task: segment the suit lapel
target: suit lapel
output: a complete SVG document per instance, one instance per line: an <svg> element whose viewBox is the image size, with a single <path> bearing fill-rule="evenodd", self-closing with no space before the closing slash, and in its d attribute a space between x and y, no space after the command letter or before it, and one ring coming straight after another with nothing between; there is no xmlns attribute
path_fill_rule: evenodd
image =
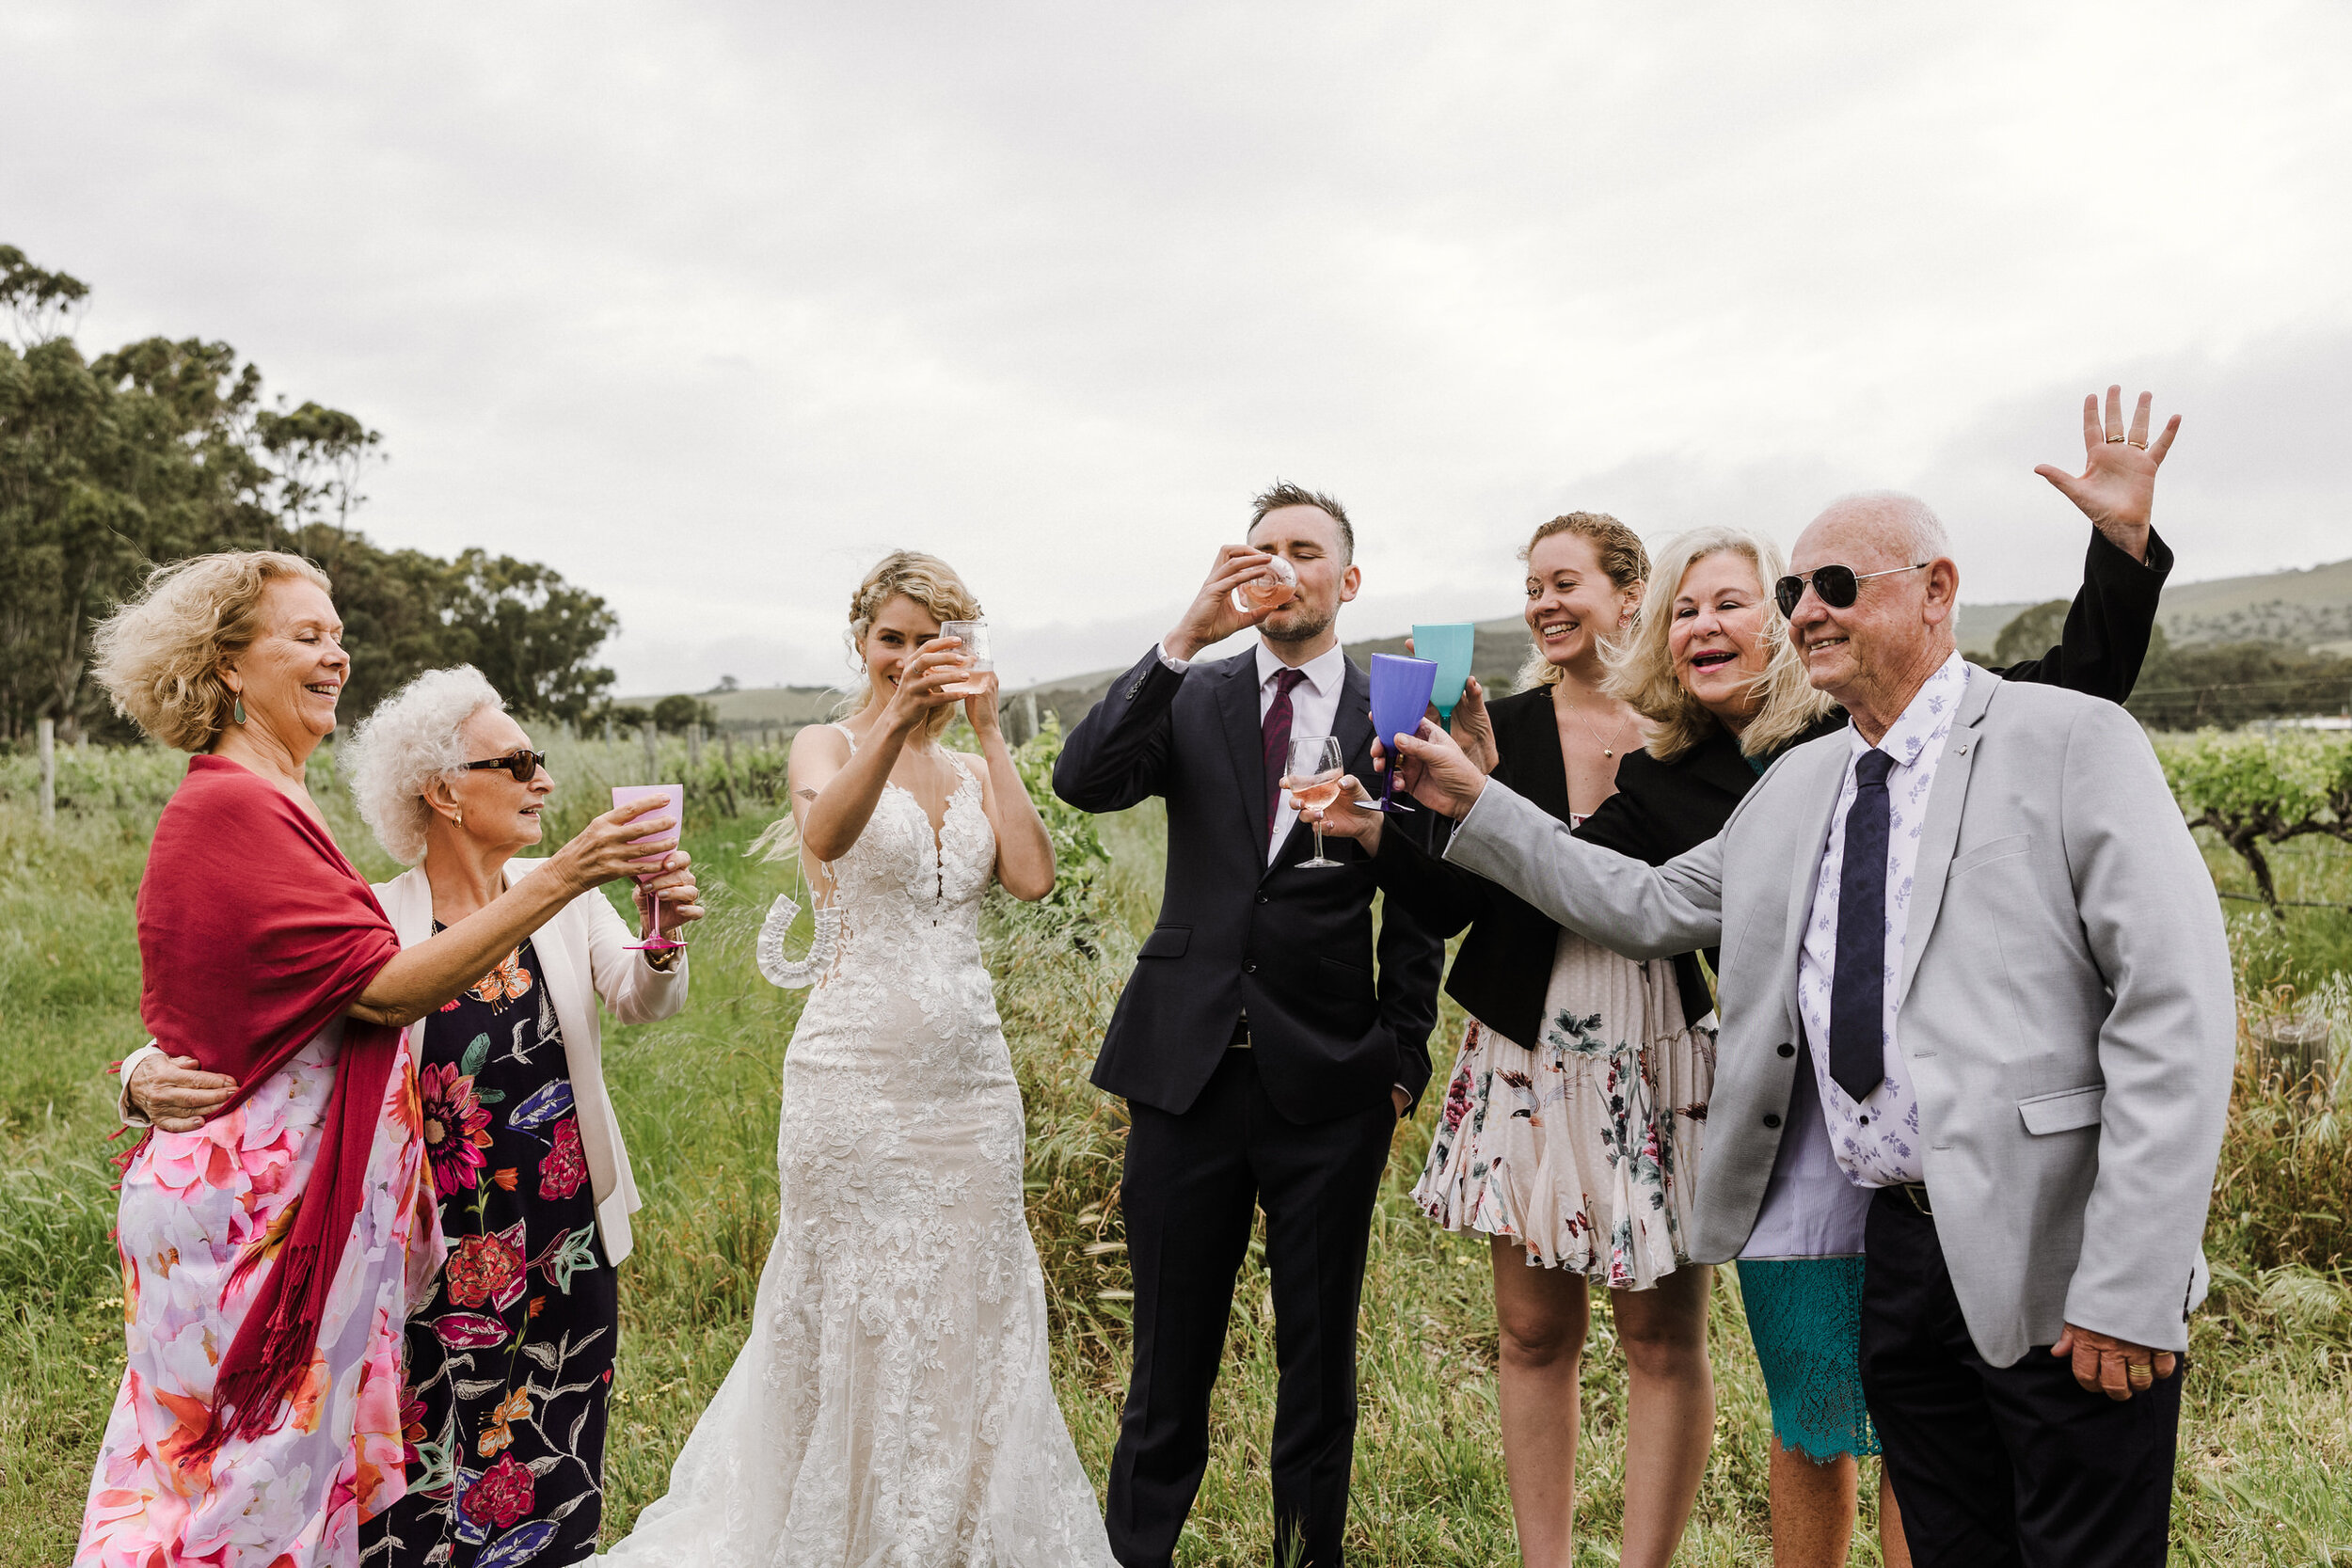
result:
<svg viewBox="0 0 2352 1568"><path fill-rule="evenodd" d="M1512 779L1515 787L1521 787L1527 798L1562 822L1570 821L1575 808L1570 797L1557 720L1549 687L1540 687L1532 695L1541 694L1519 717L1524 727ZM1498 731L1498 746L1502 739Z"/></svg>
<svg viewBox="0 0 2352 1568"><path fill-rule="evenodd" d="M1369 707L1369 676L1351 659L1344 661L1343 687L1335 716L1334 730L1345 764L1353 772L1358 757L1363 757L1365 769L1369 770L1369 746L1374 734ZM1360 772L1357 776L1369 790L1374 787L1372 780Z"/></svg>
<svg viewBox="0 0 2352 1568"><path fill-rule="evenodd" d="M1831 825L1842 789L1845 768L1851 753L1843 740L1821 748L1820 760L1806 759L1818 775L1805 793L1812 804L1804 808L1800 831L1793 838L1784 943L1785 1002L1791 1019L1796 1018L1796 986L1804 930Z"/></svg>
<svg viewBox="0 0 2352 1568"><path fill-rule="evenodd" d="M1226 662L1215 690L1231 754L1244 820L1250 839L1263 848L1266 788L1262 725L1258 710L1255 647Z"/></svg>
<svg viewBox="0 0 2352 1568"><path fill-rule="evenodd" d="M1903 958L1895 999L1899 1007L1906 995L1936 919L1959 832L1972 768L1980 736L1979 728L1999 680L1980 669L1972 674L1936 770L1913 879L1913 902L1906 921Z"/></svg>

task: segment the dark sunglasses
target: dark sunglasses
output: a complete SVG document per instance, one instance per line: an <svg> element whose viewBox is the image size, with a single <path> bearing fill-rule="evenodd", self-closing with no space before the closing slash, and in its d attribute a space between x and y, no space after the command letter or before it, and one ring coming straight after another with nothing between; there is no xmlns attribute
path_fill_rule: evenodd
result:
<svg viewBox="0 0 2352 1568"><path fill-rule="evenodd" d="M461 770L502 769L508 772L517 784L530 784L546 763L546 753L524 749L498 757L465 764Z"/></svg>
<svg viewBox="0 0 2352 1568"><path fill-rule="evenodd" d="M1780 578L1775 586L1775 599L1784 617L1790 617L1801 601L1808 582L1824 604L1834 609L1851 608L1856 601L1859 583L1877 578L1922 569L1932 562L1921 562L1906 567L1858 575L1850 567L1842 564L1824 565L1806 577L1792 575Z"/></svg>

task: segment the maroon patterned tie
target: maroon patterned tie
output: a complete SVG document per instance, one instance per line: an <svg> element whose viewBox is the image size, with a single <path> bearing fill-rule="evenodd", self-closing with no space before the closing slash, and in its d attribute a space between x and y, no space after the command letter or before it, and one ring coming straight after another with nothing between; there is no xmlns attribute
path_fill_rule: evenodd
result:
<svg viewBox="0 0 2352 1568"><path fill-rule="evenodd" d="M1276 693L1262 721L1262 738L1266 785L1263 836L1270 849L1280 794L1279 781L1286 768L1293 721L1292 690L1306 678L1302 671L1284 668L1274 676Z"/></svg>

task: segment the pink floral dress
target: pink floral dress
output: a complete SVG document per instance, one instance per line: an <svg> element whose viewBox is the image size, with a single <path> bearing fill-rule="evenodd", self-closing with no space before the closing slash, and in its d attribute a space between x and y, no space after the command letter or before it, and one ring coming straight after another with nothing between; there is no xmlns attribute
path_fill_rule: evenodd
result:
<svg viewBox="0 0 2352 1568"><path fill-rule="evenodd" d="M230 1437L205 1461L188 1451L209 1426L216 1362L232 1340L309 1183L343 1025L337 1019L237 1108L190 1133L152 1132L123 1173L119 1233L129 1358L95 1466L75 1568L358 1568L361 1523L389 1508L404 1492L401 1376L403 1328L411 1304L429 1291L443 1248L425 1156L417 1078L408 1036L403 1034L370 1149L366 1195L333 1284L308 1374L283 1424L255 1441Z"/></svg>

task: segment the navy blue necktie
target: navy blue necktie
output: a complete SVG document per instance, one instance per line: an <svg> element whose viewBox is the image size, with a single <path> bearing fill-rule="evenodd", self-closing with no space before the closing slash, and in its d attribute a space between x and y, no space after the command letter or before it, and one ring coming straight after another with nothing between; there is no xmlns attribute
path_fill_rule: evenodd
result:
<svg viewBox="0 0 2352 1568"><path fill-rule="evenodd" d="M1836 958L1831 998L1830 1076L1857 1103L1867 1098L1883 1080L1884 1056L1883 997L1886 922L1885 896L1890 829L1890 801L1886 780L1895 759L1874 748L1863 753L1856 761L1857 794L1846 819L1840 881Z"/></svg>

